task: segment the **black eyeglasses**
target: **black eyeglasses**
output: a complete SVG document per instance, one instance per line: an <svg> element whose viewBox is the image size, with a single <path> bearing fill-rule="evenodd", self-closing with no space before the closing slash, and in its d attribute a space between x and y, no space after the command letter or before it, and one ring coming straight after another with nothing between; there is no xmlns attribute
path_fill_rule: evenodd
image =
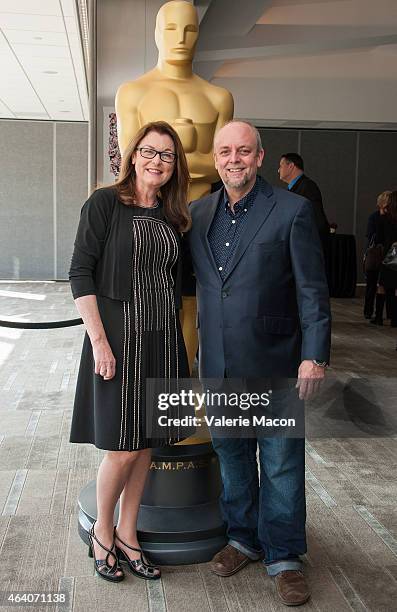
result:
<svg viewBox="0 0 397 612"><path fill-rule="evenodd" d="M140 147L136 149L140 152L142 157L149 159L153 159L156 157L157 153L162 161L168 163L172 163L176 160L177 156L175 153L168 151L158 151L152 148L146 147Z"/></svg>

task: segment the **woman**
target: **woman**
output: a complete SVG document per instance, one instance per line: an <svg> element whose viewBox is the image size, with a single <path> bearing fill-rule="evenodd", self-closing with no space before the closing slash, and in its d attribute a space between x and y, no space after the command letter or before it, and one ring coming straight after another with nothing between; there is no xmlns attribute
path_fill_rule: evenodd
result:
<svg viewBox="0 0 397 612"><path fill-rule="evenodd" d="M376 234L376 229L379 223L379 217L385 215L388 207L391 193L391 191L384 191L378 195L376 205L378 210L374 211L368 218L366 235L367 241L366 251L370 246L375 240ZM366 288L364 308L364 315L366 319L371 319L373 315L375 298L377 290L377 284L379 272L379 269L367 270L365 274L366 280Z"/></svg>
<svg viewBox="0 0 397 612"><path fill-rule="evenodd" d="M145 378L169 379L189 376L186 354L176 309L180 307L180 282L181 272L179 232L186 231L190 226L187 198L189 178L187 163L179 137L170 125L164 122L154 122L142 127L124 154L119 180L112 186L96 190L83 206L69 275L74 299L87 331L84 341L76 391L70 442L89 443L107 451L99 468L97 478L97 519L89 534L89 555L94 557L95 571L104 579L119 582L125 577L118 560L125 561L133 574L146 579L160 578L160 570L149 563L142 553L137 539L136 524L140 502L151 459L151 448L177 442L181 439L177 431L167 430L160 439L150 437L145 418ZM118 525L114 529L113 512L120 498Z"/></svg>
<svg viewBox="0 0 397 612"><path fill-rule="evenodd" d="M386 298L389 303L391 326L397 328L397 298L396 294L397 288L397 272L389 269L382 264L380 269L376 299L376 311L375 318L370 322L379 325L383 325L383 307ZM390 195L389 203L386 214L379 218L377 226L376 237L376 243L382 245L385 256L393 243L397 241L397 191L393 191Z"/></svg>

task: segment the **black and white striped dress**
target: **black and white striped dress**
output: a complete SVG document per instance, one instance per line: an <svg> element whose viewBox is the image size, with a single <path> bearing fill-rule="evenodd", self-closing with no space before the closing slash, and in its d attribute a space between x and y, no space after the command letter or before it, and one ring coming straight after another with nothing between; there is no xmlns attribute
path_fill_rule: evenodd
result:
<svg viewBox="0 0 397 612"><path fill-rule="evenodd" d="M102 296L97 296L98 307L108 340L116 360L116 375L112 380L106 381L94 372L94 363L91 343L86 333L84 341L76 392L70 438L70 442L93 443L96 447L108 450L135 450L172 444L182 439L179 430L173 428L161 429L161 435L153 438L153 430L148 430L146 407L146 378L166 380L188 377L188 366L178 313L175 309L173 270L179 256L179 243L174 229L165 221L162 208L149 208L134 207L131 231L133 232L133 249L131 265L132 279L132 298L130 302L113 300Z"/></svg>

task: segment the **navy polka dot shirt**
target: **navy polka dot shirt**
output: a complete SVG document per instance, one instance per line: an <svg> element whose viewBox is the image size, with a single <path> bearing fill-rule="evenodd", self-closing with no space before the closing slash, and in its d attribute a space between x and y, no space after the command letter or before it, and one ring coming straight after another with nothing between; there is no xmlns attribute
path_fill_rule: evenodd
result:
<svg viewBox="0 0 397 612"><path fill-rule="evenodd" d="M250 208L253 206L254 201L259 189L259 178L258 176L252 190L234 205L234 214L231 210L227 195L226 189L224 188L220 198L219 204L209 231L208 236L209 243L221 278L224 279L228 273L231 262L241 236L246 226Z"/></svg>

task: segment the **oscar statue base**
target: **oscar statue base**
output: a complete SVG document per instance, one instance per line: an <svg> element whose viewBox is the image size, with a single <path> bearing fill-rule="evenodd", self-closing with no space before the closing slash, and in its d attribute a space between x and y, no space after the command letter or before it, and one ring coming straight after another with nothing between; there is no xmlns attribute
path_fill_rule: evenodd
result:
<svg viewBox="0 0 397 612"><path fill-rule="evenodd" d="M225 528L220 512L218 500L221 489L221 482L218 461L211 444L192 444L153 449L151 466L144 492L138 518L138 538L142 548L153 562L162 565L192 564L209 561L226 543ZM78 502L79 506L78 528L80 537L88 545L88 533L96 517L96 482L91 480L81 491ZM118 515L118 504L115 510L114 521L116 525Z"/></svg>

